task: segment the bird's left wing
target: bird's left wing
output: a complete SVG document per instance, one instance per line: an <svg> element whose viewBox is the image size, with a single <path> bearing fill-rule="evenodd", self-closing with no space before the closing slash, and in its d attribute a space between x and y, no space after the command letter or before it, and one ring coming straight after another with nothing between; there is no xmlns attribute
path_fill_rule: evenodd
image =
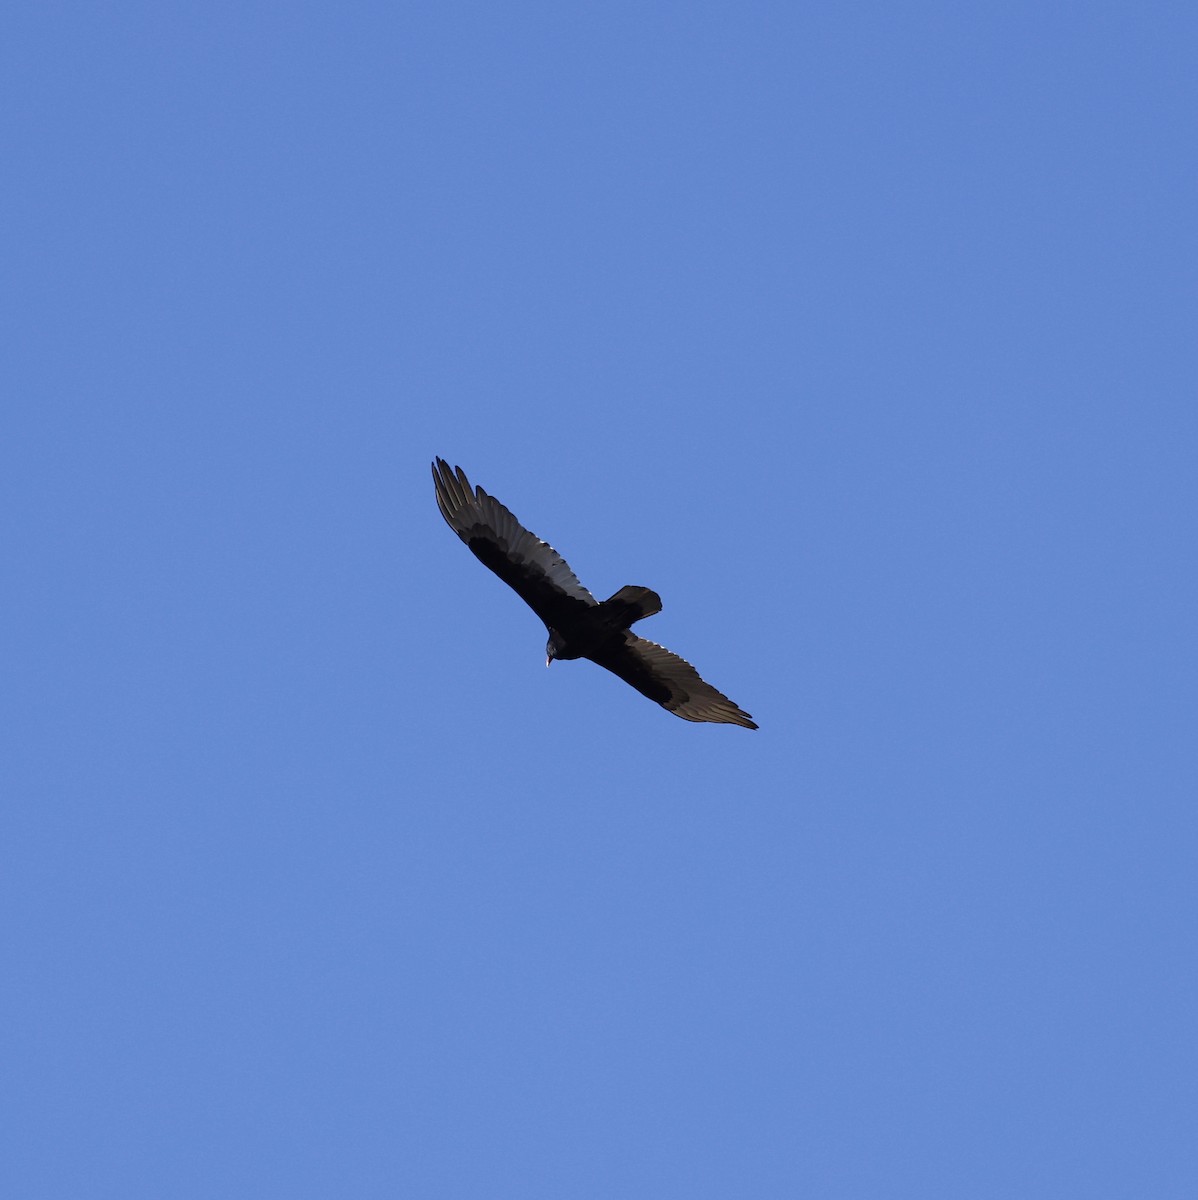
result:
<svg viewBox="0 0 1198 1200"><path fill-rule="evenodd" d="M516 591L547 625L556 627L562 616L595 605L596 601L553 548L523 527L506 507L480 487L472 488L462 468L454 469L438 457L432 469L438 506L445 520L476 557Z"/></svg>
<svg viewBox="0 0 1198 1200"><path fill-rule="evenodd" d="M703 680L693 666L664 647L628 632L622 642L610 645L598 654L586 656L624 680L640 692L680 718L695 722L728 723L751 729L758 728L749 715L714 687Z"/></svg>

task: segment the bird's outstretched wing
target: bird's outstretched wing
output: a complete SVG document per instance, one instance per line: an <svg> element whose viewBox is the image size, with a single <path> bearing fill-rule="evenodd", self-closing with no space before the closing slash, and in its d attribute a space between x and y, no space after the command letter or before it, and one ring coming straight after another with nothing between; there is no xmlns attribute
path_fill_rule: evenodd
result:
<svg viewBox="0 0 1198 1200"><path fill-rule="evenodd" d="M750 716L715 688L704 681L688 662L661 646L628 632L622 642L589 657L677 716L689 721L733 724L752 729L758 728Z"/></svg>
<svg viewBox="0 0 1198 1200"><path fill-rule="evenodd" d="M596 601L554 549L523 527L506 507L479 487L473 489L461 468L452 469L446 461L438 458L432 467L437 503L446 521L477 558L517 592L547 626L557 627L563 617L596 605Z"/></svg>

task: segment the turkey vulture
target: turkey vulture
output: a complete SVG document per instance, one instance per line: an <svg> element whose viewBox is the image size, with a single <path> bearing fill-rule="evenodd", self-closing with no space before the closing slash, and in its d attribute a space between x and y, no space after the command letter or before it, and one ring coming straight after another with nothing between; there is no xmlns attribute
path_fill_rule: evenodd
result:
<svg viewBox="0 0 1198 1200"><path fill-rule="evenodd" d="M548 629L547 660L586 658L609 670L667 710L688 721L735 724L750 729L758 728L749 715L700 677L691 665L665 648L631 633L631 624L662 610L659 595L644 586L626 585L605 601L597 602L555 550L522 526L508 509L480 487L472 488L464 472L438 457L432 468L437 503L445 520L478 559L518 593L544 623Z"/></svg>

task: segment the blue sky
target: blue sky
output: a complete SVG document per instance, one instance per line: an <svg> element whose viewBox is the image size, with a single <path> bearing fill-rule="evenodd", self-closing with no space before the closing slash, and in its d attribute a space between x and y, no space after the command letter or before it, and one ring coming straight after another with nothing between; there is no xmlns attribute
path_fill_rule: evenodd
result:
<svg viewBox="0 0 1198 1200"><path fill-rule="evenodd" d="M1183 1198L1198 1193L1195 572L1195 12L1190 4L656 4L33 4L9 13L0 49L3 147L5 629L0 1034L5 1099L0 1184L20 1198L403 1197ZM665 601L643 631L685 656L761 723L760 732L680 722L589 663L543 664L544 629L444 526L428 472L434 454L459 464L561 553L595 594L644 583Z"/></svg>

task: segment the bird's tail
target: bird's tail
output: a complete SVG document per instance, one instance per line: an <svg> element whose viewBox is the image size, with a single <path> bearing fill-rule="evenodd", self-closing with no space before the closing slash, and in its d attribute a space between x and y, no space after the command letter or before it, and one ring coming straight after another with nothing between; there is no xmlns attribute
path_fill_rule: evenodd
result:
<svg viewBox="0 0 1198 1200"><path fill-rule="evenodd" d="M608 599L601 602L596 608L603 619L617 628L627 628L637 621L660 612L662 608L660 597L649 588L635 585L625 585Z"/></svg>

